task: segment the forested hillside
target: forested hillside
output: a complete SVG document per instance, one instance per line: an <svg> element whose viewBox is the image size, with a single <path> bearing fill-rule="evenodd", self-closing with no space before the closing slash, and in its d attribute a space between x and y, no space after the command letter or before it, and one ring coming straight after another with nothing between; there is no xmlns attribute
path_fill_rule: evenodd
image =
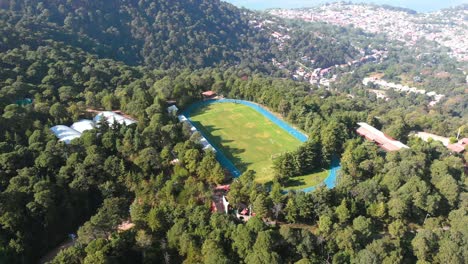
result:
<svg viewBox="0 0 468 264"><path fill-rule="evenodd" d="M370 258L393 263L421 259L439 261L453 255L454 263L462 263L464 241L455 239L466 236L461 224L466 218L464 177L461 158L451 156L439 143L428 144L418 141L411 142L412 149L401 154L385 156L373 146L358 140L351 140L356 121L364 120L378 126L382 119L387 129L403 134L424 123L392 121L391 104L383 104L367 99L354 99L320 90L310 94L308 85L290 81L254 75L245 80L243 70L163 71L132 67L110 60L102 60L70 47L52 43L34 50L24 46L1 54L2 80L0 131L1 215L0 250L1 261L8 263L32 263L69 234L78 230L78 244L60 254L53 263L93 263L105 261L116 263L157 262L165 259L171 263L187 262L260 263L266 257L273 263L302 261L306 263L323 262L331 255L336 261L360 263ZM244 225L231 216L212 214L209 210L212 186L223 182L219 167L213 155L203 153L188 131L166 112L166 100L176 98L180 108L199 97L200 91L213 89L232 98L241 98L261 103L280 113L309 134L324 156L343 152L343 174L338 187L332 190L321 189L309 194L280 194L280 178L271 191L253 181L252 174L248 172L232 185L229 200L253 204L258 216ZM87 133L70 145L58 142L48 129L55 124L68 124L88 115L86 108L122 109L138 119L138 126L110 128L106 125ZM136 226L128 232L116 232L118 225L129 218ZM22 107L11 103L26 96L33 97L34 104ZM262 223L261 218L270 218L284 224L279 227L270 227ZM454 129L460 125L456 119L446 118L443 122ZM182 162L175 166L170 163L175 155ZM432 112L430 117L440 121L444 117ZM376 110L382 115L380 121L372 117ZM318 226L318 231L310 232L308 227ZM408 116L416 109L408 108Z"/></svg>
<svg viewBox="0 0 468 264"><path fill-rule="evenodd" d="M257 16L250 11L239 9L227 3L216 0L177 1L161 0L128 1L114 0L104 2L83 0L78 1L48 0L35 3L23 0L9 0L0 2L0 8L9 12L1 12L2 22L14 26L15 33L4 30L6 34L26 34L30 42L42 42L48 39L79 47L100 57L120 60L131 65L144 64L151 67L166 68L185 66L197 68L218 65L224 66L242 63L258 71L264 69L274 57L284 57L283 51L271 37L272 31L255 28L249 21ZM344 62L356 53L349 45L329 42L329 39L312 38L306 47L291 45L288 52L291 59L299 59L304 50L314 49L318 63L327 66ZM301 42L305 36L300 32L292 34L293 42ZM29 35L32 30L37 38ZM5 43L2 48L8 47L9 43Z"/></svg>
<svg viewBox="0 0 468 264"><path fill-rule="evenodd" d="M458 75L454 80L454 109L446 105L428 108L420 97L398 97L386 102L358 90L360 78L374 69L365 69L348 75L332 90L280 77L280 72L265 66L275 53L285 60L300 53L323 58L323 65L333 64L354 55L356 50L332 35L309 36L303 31L291 35L292 46L279 50L279 43L269 39L270 32L259 31L248 24L248 12L218 1L40 1L0 1L0 69L0 263L35 263L72 234L78 234L75 243L49 261L54 264L111 263L269 263L466 263L468 258L466 154L453 154L438 141L427 142L407 136L413 129L453 135L466 124L466 103L459 99L463 91ZM201 99L201 91L212 90L227 97L249 100L263 105L306 133L310 140L301 148L280 158L284 166L277 170L273 182L263 185L256 182L254 172L248 171L234 181L226 175L212 152L204 152L196 137L166 109L173 100L180 109ZM283 185L297 168L311 168L320 163L328 165L333 155L341 159L342 169L335 189L319 186L315 192L282 192ZM68 145L57 140L49 129L58 124L68 125L83 118L92 118L95 110L120 110L138 121L129 126L100 122L98 128L88 131ZM406 143L412 148L387 154L355 134L356 122L367 122ZM231 183L228 199L233 204L251 205L256 215L245 223L234 216L210 211L214 186ZM420 61L393 58L377 70L407 71ZM313 165L305 156L313 149ZM459 137L468 137L468 131L461 129ZM122 228L121 223L132 223L131 229ZM324 48L331 38L337 42ZM436 62L426 67L438 68Z"/></svg>
<svg viewBox="0 0 468 264"><path fill-rule="evenodd" d="M257 49L259 57L266 57L269 49L267 39L250 28L246 16L234 6L218 1L197 0L171 1L166 0L148 1L124 1L120 0L102 1L90 1L86 0L74 1L51 0L38 2L12 0L2 2L1 8L16 12L21 19L23 23L56 28L71 35L78 35L90 40L91 45L85 46L88 51L92 51L102 56L115 58L134 65L144 63L148 65L167 68L180 65L209 66L225 62L235 63L248 54L243 53ZM67 37L60 39L66 43L71 41L74 37ZM59 35L51 37L57 39Z"/></svg>

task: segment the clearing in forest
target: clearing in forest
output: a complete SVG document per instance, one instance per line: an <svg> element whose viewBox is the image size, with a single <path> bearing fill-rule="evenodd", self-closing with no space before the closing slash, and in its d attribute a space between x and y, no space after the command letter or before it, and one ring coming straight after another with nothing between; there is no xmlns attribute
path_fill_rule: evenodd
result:
<svg viewBox="0 0 468 264"><path fill-rule="evenodd" d="M250 170L256 171L256 180L261 183L264 183L272 180L274 175L273 164L273 159L282 153L295 150L303 143L257 111L247 105L234 103L214 103L195 109L190 115L191 121L207 138L210 143L223 152L226 157L231 160L238 169L243 172Z"/></svg>

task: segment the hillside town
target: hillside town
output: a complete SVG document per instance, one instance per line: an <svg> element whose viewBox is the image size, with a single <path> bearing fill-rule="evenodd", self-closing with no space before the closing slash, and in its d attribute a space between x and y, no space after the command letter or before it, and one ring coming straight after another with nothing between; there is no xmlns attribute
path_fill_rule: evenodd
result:
<svg viewBox="0 0 468 264"><path fill-rule="evenodd" d="M468 41L466 37L468 34L468 22L466 19L468 12L467 8L454 10L448 9L430 13L415 13L404 10L389 9L384 7L364 4L351 4L340 2L329 4L314 8L300 9L272 9L268 11L270 14L289 19L299 19L310 22L325 22L331 24L342 26L350 26L361 29L369 33L382 34L386 35L389 39L400 41L410 46L422 40L434 41L443 46L452 49L448 54L460 61L468 61Z"/></svg>
<svg viewBox="0 0 468 264"><path fill-rule="evenodd" d="M363 79L362 83L367 86L372 85L376 86L381 89L386 90L392 89L398 92L408 93L414 93L426 95L427 97L432 98L428 105L430 107L434 106L442 100L446 95L436 93L435 91L428 92L424 89L419 89L415 87L409 87L409 86L386 81L382 79L375 77L367 77ZM377 98L388 99L386 95L385 91L380 90L370 89L370 91L376 94Z"/></svg>
<svg viewBox="0 0 468 264"><path fill-rule="evenodd" d="M277 58L272 58L271 62L274 67L286 71L294 80L308 82L311 84L326 87L337 80L338 75L337 71L346 72L352 71L355 68L367 63L379 63L383 61L387 58L388 51L376 49L370 46L365 49L356 46L352 46L358 51L359 55L354 59L349 60L345 63L322 68L315 66L316 63L314 59L306 55L300 57L300 60L296 60L289 58L286 60L281 60ZM271 39L277 43L280 50L283 50L289 43L291 36L287 33L292 30L277 23L279 22L269 20L253 19L248 22L259 30L264 30L270 33Z"/></svg>

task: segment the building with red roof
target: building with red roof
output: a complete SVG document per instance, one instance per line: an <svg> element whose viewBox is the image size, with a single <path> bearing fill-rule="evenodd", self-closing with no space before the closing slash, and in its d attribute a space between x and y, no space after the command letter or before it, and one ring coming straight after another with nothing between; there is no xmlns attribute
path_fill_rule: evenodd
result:
<svg viewBox="0 0 468 264"><path fill-rule="evenodd" d="M216 92L215 92L211 90L207 91L206 91L202 93L202 94L205 99L209 99L215 97L217 95Z"/></svg>
<svg viewBox="0 0 468 264"><path fill-rule="evenodd" d="M467 144L468 146L468 138L464 138L460 140L459 141L458 143L450 144L446 147L450 150L457 153L463 153L466 149Z"/></svg>
<svg viewBox="0 0 468 264"><path fill-rule="evenodd" d="M403 148L409 148L409 147L401 142L394 139L386 135L382 132L374 127L369 125L369 124L362 122L361 122L357 124L360 126L356 131L358 134L364 137L368 140L374 142L381 148L386 151L397 151Z"/></svg>

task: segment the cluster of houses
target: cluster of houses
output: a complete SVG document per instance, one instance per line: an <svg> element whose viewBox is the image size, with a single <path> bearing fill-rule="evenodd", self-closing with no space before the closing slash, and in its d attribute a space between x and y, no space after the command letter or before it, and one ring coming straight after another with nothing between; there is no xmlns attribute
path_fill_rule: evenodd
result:
<svg viewBox="0 0 468 264"><path fill-rule="evenodd" d="M197 127L193 126L189 119L184 115L182 114L178 115L177 114L178 110L177 106L176 105L172 105L167 108L168 113L171 115L177 115L177 116L178 120L182 123L186 123L189 127L190 128L190 132L192 135L196 132L198 132ZM216 152L216 150L208 141L205 137L200 134L200 143L203 147L203 150L206 151L210 150L211 151ZM210 93L210 96L213 96L215 94Z"/></svg>
<svg viewBox="0 0 468 264"><path fill-rule="evenodd" d="M362 4L351 4L340 2L338 3L328 4L317 8L305 9L273 9L268 11L269 13L283 18L296 19L300 19L306 21L324 22L341 26L352 26L371 33L384 34L391 39L400 41L409 46L412 46L424 39L437 42L441 45L450 48L449 54L459 60L464 61L468 61L468 42L466 38L467 33L466 20L466 12L463 12L462 7L458 10L445 10L429 13L422 13L414 14L402 11L388 9L383 7Z"/></svg>
<svg viewBox="0 0 468 264"><path fill-rule="evenodd" d="M252 217L256 215L253 211L251 205L241 204L236 205L235 208L228 202L226 196L230 189L230 185L221 185L214 188L214 193L211 205L210 212L215 212L229 214L233 214L240 220L244 221L248 221Z"/></svg>
<svg viewBox="0 0 468 264"><path fill-rule="evenodd" d="M88 130L96 128L101 120L105 120L110 126L116 123L129 126L136 123L136 121L128 117L109 111L104 111L99 113L92 119L94 120L84 119L80 120L74 123L70 127L63 125L59 125L55 126L50 129L55 136L62 142L69 144L73 140L77 138L81 137L82 133Z"/></svg>
<svg viewBox="0 0 468 264"><path fill-rule="evenodd" d="M392 89L399 92L413 93L417 93L425 95L434 99L429 103L429 106L433 106L435 105L441 100L445 97L445 95L439 94L433 91L431 92L426 92L426 90L408 86L400 84L396 84L392 82L388 82L379 78L375 77L367 77L363 79L362 83L367 86L371 84L377 85L383 89ZM386 98L383 94L379 96Z"/></svg>
<svg viewBox="0 0 468 264"><path fill-rule="evenodd" d="M291 39L291 37L289 34L285 33L291 29L282 26L278 26L278 30L282 31L283 32L279 32L271 28L271 26L276 24L276 22L269 20L263 20L251 19L253 20L249 20L249 24L253 26L253 28L257 29L261 31L267 30L271 32L270 35L278 45L279 50L283 50L285 46L287 41Z"/></svg>
<svg viewBox="0 0 468 264"><path fill-rule="evenodd" d="M316 68L312 70L306 70L307 67L303 66L295 70L292 74L293 79L298 80L303 79L301 80L307 81L311 84L314 84L328 87L331 83L335 82L338 76L336 73L338 69L350 69L367 63L376 62L382 62L387 56L388 51L382 50L373 49L370 54L366 54L362 49L361 52L362 57L358 59L350 61L346 63L338 65L334 65L327 68ZM300 59L304 62L309 62L313 64L316 62L307 56L304 56ZM272 61L274 65L280 68L285 68L284 63L280 63L273 59ZM303 63L298 63L301 65Z"/></svg>
<svg viewBox="0 0 468 264"><path fill-rule="evenodd" d="M310 84L314 84L327 87L332 83L336 81L338 76L335 72L336 69L341 69L354 67L371 62L382 62L387 57L388 51L375 49L370 46L366 49L371 51L369 52L361 48L355 47L360 51L361 57L340 65L334 65L327 68L318 68L312 69L305 65L313 65L317 62L309 56L302 56L299 61L287 59L286 61L278 61L277 58L272 58L272 65L280 69L286 69L294 64L295 70L288 71L294 80L300 80L310 82ZM282 50L288 43L291 38L288 34L289 28L278 25L274 30L272 26L278 24L275 21L267 20L262 21L255 19L249 21L249 23L258 29L271 31L270 35L279 45L279 49ZM316 34L318 38L322 37L320 35ZM300 66L296 68L295 63Z"/></svg>

